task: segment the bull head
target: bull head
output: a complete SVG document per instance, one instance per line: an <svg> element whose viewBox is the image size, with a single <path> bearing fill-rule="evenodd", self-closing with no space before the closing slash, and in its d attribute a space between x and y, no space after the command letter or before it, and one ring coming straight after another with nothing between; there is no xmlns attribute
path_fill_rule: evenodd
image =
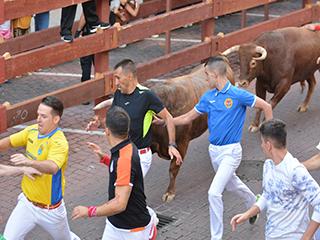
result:
<svg viewBox="0 0 320 240"><path fill-rule="evenodd" d="M239 85L243 87L248 87L251 81L255 79L258 75L259 68L261 65L261 61L267 58L267 53L266 49L260 46L258 46L252 43L248 43L250 44L237 45L230 48L224 51L223 54L225 56L233 52L239 52L240 68Z"/></svg>

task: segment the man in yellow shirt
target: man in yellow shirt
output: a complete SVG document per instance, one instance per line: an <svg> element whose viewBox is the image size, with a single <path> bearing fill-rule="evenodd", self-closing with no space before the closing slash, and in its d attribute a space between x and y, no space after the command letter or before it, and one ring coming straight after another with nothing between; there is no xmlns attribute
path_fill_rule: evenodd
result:
<svg viewBox="0 0 320 240"><path fill-rule="evenodd" d="M25 147L26 150L24 154L18 153L11 156L10 160L14 165L32 167L43 174L40 176L34 176L34 181L24 175L21 184L22 192L19 196L17 205L11 214L5 228L4 235L6 240L24 239L27 233L37 225L41 227L45 230L56 240L72 240L80 238L70 231L67 219L66 209L63 199L65 184L65 180L64 173L66 168L68 157L68 143L62 131L58 126L63 112L63 104L58 98L50 96L43 99L38 108L38 112L37 124L32 125L19 132L0 140L0 151L5 151L13 147Z"/></svg>

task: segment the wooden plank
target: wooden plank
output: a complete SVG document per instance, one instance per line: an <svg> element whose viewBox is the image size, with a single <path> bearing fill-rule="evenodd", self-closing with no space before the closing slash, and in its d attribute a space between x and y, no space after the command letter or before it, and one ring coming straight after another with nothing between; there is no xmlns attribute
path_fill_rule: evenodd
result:
<svg viewBox="0 0 320 240"><path fill-rule="evenodd" d="M37 0L1 0L0 3L0 18L0 22L6 20L31 15L38 13L44 12L49 10L58 9L63 7L88 1L88 0ZM144 17L149 16L151 12L156 13L161 12L165 10L165 0L157 0L146 3L146 12L140 11L139 16ZM178 0L174 0L173 7L175 8L199 2L202 0L183 0L185 1ZM153 6L155 10L151 10Z"/></svg>
<svg viewBox="0 0 320 240"><path fill-rule="evenodd" d="M6 130L8 128L6 118L7 120L7 110L5 106L1 104L0 105L0 132L2 132Z"/></svg>
<svg viewBox="0 0 320 240"><path fill-rule="evenodd" d="M300 26L304 24L309 23L312 19L312 9L312 8L299 10L293 13L291 13L281 17L264 22L227 34L224 38L219 38L219 51L221 52L226 49L237 44L241 44L252 40L256 38L263 32L269 31L280 28L292 26Z"/></svg>
<svg viewBox="0 0 320 240"><path fill-rule="evenodd" d="M5 79L6 68L6 64L5 60L3 56L0 56L0 84L4 82L6 78Z"/></svg>
<svg viewBox="0 0 320 240"><path fill-rule="evenodd" d="M10 127L26 122L30 121L36 118L37 114L37 109L42 99L46 96L56 96L61 99L64 104L65 108L81 104L82 102L95 99L98 96L104 96L104 85L105 83L104 78L99 78L101 79L92 80L82 83L81 83L43 95L37 97L8 107L7 112L6 125ZM2 117L0 120L0 126L4 125Z"/></svg>
<svg viewBox="0 0 320 240"><path fill-rule="evenodd" d="M113 28L95 34L80 38L75 39L73 43L65 43L61 41L57 43L41 48L36 49L23 53L14 56L10 59L6 60L6 79L9 79L15 76L28 72L34 71L38 69L55 65L76 59L77 58L109 50L113 47L109 45L113 43L110 39L114 38L112 36L117 30Z"/></svg>
<svg viewBox="0 0 320 240"><path fill-rule="evenodd" d="M0 0L0 24L2 24L5 20L5 13L4 4L4 0Z"/></svg>
<svg viewBox="0 0 320 240"><path fill-rule="evenodd" d="M58 9L67 6L84 2L89 1L87 0L53 0L55 1L49 0L13 0L15 1L9 0L4 0L4 16L5 20L7 20L25 16L30 16L36 13L39 13L44 12L49 10Z"/></svg>
<svg viewBox="0 0 320 240"><path fill-rule="evenodd" d="M240 1L234 0L215 0L213 1L214 9L214 16L220 16L231 13L237 12L243 10L252 8L260 6L265 4L277 2L279 0L244 0Z"/></svg>
<svg viewBox="0 0 320 240"><path fill-rule="evenodd" d="M148 63L140 64L138 66L138 77L140 83L148 79L159 76L166 73L177 69L181 67L200 62L200 61L209 57L211 50L211 42L204 42L206 43L201 43L191 47L186 48L183 50L172 53L150 61Z"/></svg>
<svg viewBox="0 0 320 240"><path fill-rule="evenodd" d="M2 54L6 52L10 52L11 55L15 55L26 51L38 48L62 41L61 40L60 35L60 26L50 28L43 30L35 32L30 33L25 35L14 38L12 38L6 41L5 44L0 44L0 54ZM78 26L79 21L75 21L73 25L73 30L71 31L75 32Z"/></svg>
<svg viewBox="0 0 320 240"><path fill-rule="evenodd" d="M119 33L119 45L134 42L148 37L154 34L158 34L166 31L167 30L172 30L183 26L188 23L197 22L213 17L212 14L212 4L206 3L201 3L196 5L187 7L173 11L169 13L162 14L158 16L144 20L140 20L133 24L126 25Z"/></svg>

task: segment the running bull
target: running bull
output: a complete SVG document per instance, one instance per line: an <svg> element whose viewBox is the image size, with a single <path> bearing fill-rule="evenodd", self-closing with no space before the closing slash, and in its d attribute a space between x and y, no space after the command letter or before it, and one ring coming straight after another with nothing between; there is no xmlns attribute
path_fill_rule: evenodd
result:
<svg viewBox="0 0 320 240"><path fill-rule="evenodd" d="M201 65L189 74L174 78L161 80L148 80L142 84L156 93L170 113L175 117L184 114L193 108L205 92L209 90L209 88L203 65ZM194 120L191 124L176 127L176 144L183 160L185 157L189 143L193 139L198 137L204 133L207 129L207 119L206 115L203 115ZM152 133L152 141L151 148L153 153L158 153L159 157L170 161L170 157L168 154L168 135L164 125L153 124L151 129ZM181 165L176 165L176 160L172 159L170 163L169 173L170 181L167 190L163 195L162 200L168 202L172 201L174 199L176 191L176 179ZM231 67L228 71L228 75L231 83L234 84L234 79Z"/></svg>
<svg viewBox="0 0 320 240"><path fill-rule="evenodd" d="M290 27L263 33L254 41L250 43L234 46L224 51L223 55L227 55L233 52L239 52L240 68L239 85L243 87L249 86L250 82L256 78L256 95L265 100L267 92L274 94L270 101L272 108L276 106L289 90L292 84L300 82L303 90L305 79L308 83L308 90L306 98L298 108L299 112L306 112L316 84L314 73L319 67L317 59L320 55L320 32L314 32L304 28ZM257 131L260 123L261 110L256 110L256 115L248 130L252 132Z"/></svg>

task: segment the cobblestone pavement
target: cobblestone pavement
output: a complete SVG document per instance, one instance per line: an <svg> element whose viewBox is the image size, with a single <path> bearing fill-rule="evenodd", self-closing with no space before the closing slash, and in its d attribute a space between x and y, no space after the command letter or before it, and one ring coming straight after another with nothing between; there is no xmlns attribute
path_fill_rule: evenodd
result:
<svg viewBox="0 0 320 240"><path fill-rule="evenodd" d="M197 139L192 141L185 161L177 179L177 192L176 199L170 203L163 203L160 198L167 188L169 162L162 160L155 156L152 167L145 180L145 187L148 204L159 213L177 219L160 230L158 240L193 240L210 239L207 191L214 175L207 151L208 145L207 132ZM108 147L103 136L83 134L65 131L70 144L69 166L66 173L66 185L65 200L69 216L72 209L79 204L88 205L103 203L107 198L107 186L108 182L107 169L101 166L85 145L86 141L98 142L102 146ZM288 136L289 150L302 161L316 153L315 145L319 142L320 130L319 126L320 118L320 89L317 85L308 113L297 113L296 109L306 93L301 94L299 85L293 87L277 107L274 112L275 117L282 119L288 124ZM39 72L17 79L11 80L7 83L0 86L0 103L7 101L15 103L79 82L80 65L78 59L55 67L44 69ZM246 130L250 121L253 117L253 112L249 110L242 141L243 151L243 160L237 172L241 177L255 193L259 193L261 189L261 172L264 156L260 149L259 134L249 134ZM246 209L241 200L231 193L227 192L223 196L225 205L224 224L224 239L264 239L264 216L262 216L256 225L243 224L236 232L232 233L229 223L231 216ZM161 37L157 39L150 39L129 45L124 49L117 49L110 53L111 66L121 59L129 57L138 62L145 62L164 53L164 42ZM15 206L17 197L20 191L20 177L0 177L0 214L3 218L3 222L0 226L0 232L3 232L8 216ZM66 110L62 120L62 128L83 130L92 115L92 105L72 107ZM104 218L70 221L71 229L83 239L89 240L100 239L104 228L105 222ZM226 33L239 28L240 22L240 14L233 14L217 19L217 32L222 31ZM300 7L302 2L293 0L271 5L270 13L275 17ZM172 38L194 40L200 37L198 24L188 28L183 28L173 32ZM42 229L36 228L28 235L27 239L40 240L51 239ZM252 24L263 19L255 14L261 14L264 9L258 8L249 11L248 23ZM173 41L174 51L196 43L190 41ZM6 163L11 153L22 152L21 149L4 154L0 154L1 163ZM175 76L189 71L191 67L187 67L161 77ZM1 138L19 130L18 128L12 128L0 135ZM49 73L70 73L75 74L65 76L45 75ZM320 174L314 171L313 176L319 181ZM53 13L51 17L56 20L60 17ZM235 59L232 66L237 70L237 63Z"/></svg>

